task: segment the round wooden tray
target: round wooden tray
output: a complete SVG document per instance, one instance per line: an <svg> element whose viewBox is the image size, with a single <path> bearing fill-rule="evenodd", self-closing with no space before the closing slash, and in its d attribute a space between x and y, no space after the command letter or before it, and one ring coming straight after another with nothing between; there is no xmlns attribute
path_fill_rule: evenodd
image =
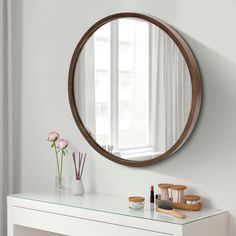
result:
<svg viewBox="0 0 236 236"><path fill-rule="evenodd" d="M173 202L173 208L178 209L190 211L200 211L202 207L202 203L200 203L192 205L181 203L177 203Z"/></svg>

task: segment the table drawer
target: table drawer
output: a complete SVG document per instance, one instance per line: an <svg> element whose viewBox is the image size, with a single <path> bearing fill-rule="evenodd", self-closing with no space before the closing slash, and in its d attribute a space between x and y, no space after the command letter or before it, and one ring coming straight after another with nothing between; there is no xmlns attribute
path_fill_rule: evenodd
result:
<svg viewBox="0 0 236 236"><path fill-rule="evenodd" d="M41 211L24 208L18 207L14 207L14 211L13 224L34 228L51 232L58 233L65 235L74 236L80 235L87 236L93 236L91 235L100 236L110 236L108 235L117 236L168 236L173 234L168 234L161 232L145 230L133 227L129 227L122 225L111 224L106 222L103 222L76 217L69 216Z"/></svg>

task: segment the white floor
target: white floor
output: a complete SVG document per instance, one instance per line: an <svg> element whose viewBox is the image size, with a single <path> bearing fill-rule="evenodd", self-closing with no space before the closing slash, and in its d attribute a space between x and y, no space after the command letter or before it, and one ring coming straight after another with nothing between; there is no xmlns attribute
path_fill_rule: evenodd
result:
<svg viewBox="0 0 236 236"><path fill-rule="evenodd" d="M14 226L14 234L18 236L61 236L61 234L57 234L45 231L33 229L31 228L19 226Z"/></svg>

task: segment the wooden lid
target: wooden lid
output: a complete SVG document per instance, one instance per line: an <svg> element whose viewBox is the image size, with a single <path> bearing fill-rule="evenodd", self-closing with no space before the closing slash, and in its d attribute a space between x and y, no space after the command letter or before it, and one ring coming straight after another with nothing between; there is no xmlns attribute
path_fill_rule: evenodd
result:
<svg viewBox="0 0 236 236"><path fill-rule="evenodd" d="M146 199L144 197L138 196L132 196L128 198L130 202L142 202Z"/></svg>
<svg viewBox="0 0 236 236"><path fill-rule="evenodd" d="M162 184L158 184L159 189L160 188L165 188L163 189L167 188L171 188L172 186L172 184L166 183L160 183Z"/></svg>
<svg viewBox="0 0 236 236"><path fill-rule="evenodd" d="M200 200L200 196L196 195L185 195L184 198L185 201L196 201Z"/></svg>
<svg viewBox="0 0 236 236"><path fill-rule="evenodd" d="M174 190L185 190L187 187L188 186L182 185L173 185L170 187Z"/></svg>

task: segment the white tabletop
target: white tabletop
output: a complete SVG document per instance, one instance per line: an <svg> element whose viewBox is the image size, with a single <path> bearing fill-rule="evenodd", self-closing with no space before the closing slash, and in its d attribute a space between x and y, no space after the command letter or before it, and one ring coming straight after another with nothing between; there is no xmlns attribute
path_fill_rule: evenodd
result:
<svg viewBox="0 0 236 236"><path fill-rule="evenodd" d="M149 202L145 199L145 205L144 209L136 210L128 208L128 196L126 197L105 194L91 193L87 193L83 196L74 196L71 191L55 192L57 191L46 191L44 192L38 192L22 193L9 196L9 197L26 199L34 201L38 201L43 202L79 208L90 210L122 215L132 217L134 217L163 222L182 225L186 224L213 216L219 214L227 212L222 210L216 209L201 209L201 211L192 212L188 211L180 211L186 214L186 219L178 219L169 215L162 214L155 211L155 207L151 207Z"/></svg>

